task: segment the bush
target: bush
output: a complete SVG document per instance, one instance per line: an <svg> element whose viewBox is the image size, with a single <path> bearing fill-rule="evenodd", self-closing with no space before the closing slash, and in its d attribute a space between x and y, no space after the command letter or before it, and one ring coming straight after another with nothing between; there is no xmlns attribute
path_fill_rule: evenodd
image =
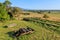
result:
<svg viewBox="0 0 60 40"><path fill-rule="evenodd" d="M50 17L46 14L44 14L43 18L48 18Z"/></svg>
<svg viewBox="0 0 60 40"><path fill-rule="evenodd" d="M2 21L3 20L7 20L11 18L9 16L4 5L2 4L0 7L0 20Z"/></svg>
<svg viewBox="0 0 60 40"><path fill-rule="evenodd" d="M6 20L10 19L10 18L6 10L2 9L3 10L0 10L1 11L0 14L0 20Z"/></svg>
<svg viewBox="0 0 60 40"><path fill-rule="evenodd" d="M24 21L29 21L29 19L27 18L23 18Z"/></svg>
<svg viewBox="0 0 60 40"><path fill-rule="evenodd" d="M30 15L30 13L23 13L23 15Z"/></svg>

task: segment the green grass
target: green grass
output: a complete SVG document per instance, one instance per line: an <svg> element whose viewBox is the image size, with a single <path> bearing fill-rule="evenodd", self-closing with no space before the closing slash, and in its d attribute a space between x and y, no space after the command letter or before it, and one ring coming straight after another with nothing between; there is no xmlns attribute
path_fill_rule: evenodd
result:
<svg viewBox="0 0 60 40"><path fill-rule="evenodd" d="M47 29L42 27L41 24L39 26L37 23L31 22L22 21L16 20L11 20L13 21L8 21L1 23L0 24L0 40L17 40L14 38L10 37L7 33L12 31L17 30L22 27L25 27L25 29L27 25L28 26L34 29L35 31L33 34L25 35L19 37L19 40L60 40L60 35L56 33L53 31L51 31ZM19 24L15 27L9 28L4 28L3 26L11 23L14 23Z"/></svg>
<svg viewBox="0 0 60 40"><path fill-rule="evenodd" d="M60 32L60 24L57 23L60 23L60 22L57 22L57 21L50 21L51 20L37 19L37 18L27 18L27 20L29 20L30 22L32 21L32 22L34 22L36 23L39 24L40 26L42 25L44 27L48 29L50 29L55 31L59 33ZM42 24L40 25L40 24ZM47 27L46 27L47 26Z"/></svg>

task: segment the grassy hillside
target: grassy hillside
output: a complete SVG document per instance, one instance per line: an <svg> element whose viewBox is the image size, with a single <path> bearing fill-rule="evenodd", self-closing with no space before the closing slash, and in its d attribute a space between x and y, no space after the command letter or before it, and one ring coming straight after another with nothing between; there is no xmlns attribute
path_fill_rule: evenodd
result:
<svg viewBox="0 0 60 40"><path fill-rule="evenodd" d="M41 27L43 26L36 24L38 23L30 22L23 21L11 20L13 21L8 21L1 23L0 24L0 40L16 40L14 37L13 39L9 33L10 32L15 31L13 30L17 30L22 27L26 28L26 26L28 26L34 29L35 31L33 34L25 35L19 37L20 40L60 40L60 35L54 32L55 31L46 30L48 29ZM4 28L4 25L11 24L9 23L14 23L19 24L15 27L9 28ZM9 37L9 35L10 35L10 36Z"/></svg>
<svg viewBox="0 0 60 40"><path fill-rule="evenodd" d="M19 40L60 40L60 14L59 14L60 12L59 12L60 10L58 11L58 10L54 10L54 11L53 10L25 10L18 7L13 7L11 6L11 2L9 0L7 0L4 2L3 3L0 3L0 5L1 7L0 7L0 40L17 40L17 38L14 38L12 37L13 31L16 31L19 30L20 28L27 28L27 26L31 28L34 29L34 33L31 34L28 34L28 35L21 35L18 37L19 38ZM10 24L14 23L15 24L17 25L13 27L11 27L12 25L9 25ZM30 17L30 18L27 19L26 20L20 20L24 18ZM47 14L44 16L44 14ZM18 31L18 33L21 33ZM26 20L28 20L27 22ZM31 17L33 17L31 18ZM44 16L44 17L43 16ZM41 18L41 19L40 19ZM7 26L8 25L8 26ZM17 34L16 35L17 35Z"/></svg>
<svg viewBox="0 0 60 40"><path fill-rule="evenodd" d="M60 14L47 14L50 18L46 18L50 20L44 20L43 17L44 14L37 14L37 13L34 13L32 12L29 15L19 14L19 17L15 17L18 18L19 20L8 20L8 21L3 21L3 22L0 22L0 40L16 40L16 38L14 38L11 35L12 34L12 31L19 30L20 28L26 28L28 26L34 29L35 31L33 34L25 35L19 37L19 40L60 40L60 22L56 22L54 20L59 20L60 21L59 18L60 16L59 16ZM38 20L34 19L32 21L29 21L29 22L28 21L20 20L21 19L26 17L34 17L34 18L36 17L36 18L42 18L42 20L38 19ZM8 27L8 28L6 28L4 26L12 23L16 23L18 25L14 27ZM46 25L47 23L49 23L53 25L54 24L54 26L49 26L49 25ZM35 20L39 22L33 22ZM59 28L57 28L57 25L59 25ZM55 28L54 26L56 26ZM51 19L53 19L51 20ZM42 23L44 23L42 24ZM55 24L57 24L55 25Z"/></svg>

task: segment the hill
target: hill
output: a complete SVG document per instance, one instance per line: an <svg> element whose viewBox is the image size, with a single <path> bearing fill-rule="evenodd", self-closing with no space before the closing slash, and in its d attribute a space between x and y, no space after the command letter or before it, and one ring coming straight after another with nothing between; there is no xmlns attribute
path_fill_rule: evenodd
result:
<svg viewBox="0 0 60 40"><path fill-rule="evenodd" d="M27 26L34 29L35 30L34 33L26 35L20 35L19 38L18 36L19 40L60 40L60 13L59 15L60 11L59 13L60 10L25 10L18 7L12 7L10 2L8 1L3 2L5 3L0 3L0 7L1 5L0 10L0 40L17 40L17 36L16 38L14 38L12 37L12 33L15 31L19 30L21 28L27 28ZM8 4L8 5L7 6L7 4ZM12 24L12 25L11 26L11 24ZM14 25L13 26L13 24L14 24ZM16 24L16 25L15 26L15 24ZM7 27L7 25L8 25L8 26Z"/></svg>

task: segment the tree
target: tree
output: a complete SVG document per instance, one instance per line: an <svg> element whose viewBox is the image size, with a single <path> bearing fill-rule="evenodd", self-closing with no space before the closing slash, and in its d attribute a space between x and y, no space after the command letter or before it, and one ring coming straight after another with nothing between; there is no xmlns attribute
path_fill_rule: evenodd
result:
<svg viewBox="0 0 60 40"><path fill-rule="evenodd" d="M22 13L22 9L18 7L13 7L13 8L12 12L16 15L20 13Z"/></svg>
<svg viewBox="0 0 60 40"><path fill-rule="evenodd" d="M48 13L51 13L49 10Z"/></svg>
<svg viewBox="0 0 60 40"><path fill-rule="evenodd" d="M1 5L0 8L0 20L4 20L9 19L9 16L6 10L4 5Z"/></svg>
<svg viewBox="0 0 60 40"><path fill-rule="evenodd" d="M10 4L11 6L11 2L8 0L7 0L3 3L0 3L0 20L7 20L15 17L16 15L19 16L19 13L22 13L22 10L20 8L16 7L11 7ZM14 14L15 14L15 15L14 16Z"/></svg>
<svg viewBox="0 0 60 40"><path fill-rule="evenodd" d="M11 4L11 2L9 0L6 0L3 4L7 6L8 8Z"/></svg>
<svg viewBox="0 0 60 40"><path fill-rule="evenodd" d="M0 3L0 7L1 6L4 4Z"/></svg>
<svg viewBox="0 0 60 40"><path fill-rule="evenodd" d="M9 16L4 5L2 4L4 3L0 3L0 20L5 20L9 19Z"/></svg>

